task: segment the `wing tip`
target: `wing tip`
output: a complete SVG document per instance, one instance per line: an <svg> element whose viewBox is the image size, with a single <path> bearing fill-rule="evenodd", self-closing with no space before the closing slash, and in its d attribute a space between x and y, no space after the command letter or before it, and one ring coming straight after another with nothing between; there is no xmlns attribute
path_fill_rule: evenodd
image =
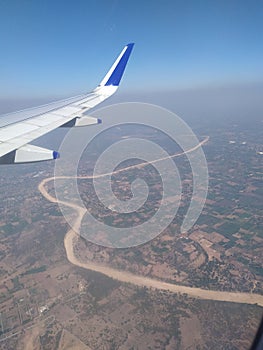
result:
<svg viewBox="0 0 263 350"><path fill-rule="evenodd" d="M134 43L132 42L126 45L117 59L99 86L113 86L118 87L120 83L122 77L128 61L134 45Z"/></svg>

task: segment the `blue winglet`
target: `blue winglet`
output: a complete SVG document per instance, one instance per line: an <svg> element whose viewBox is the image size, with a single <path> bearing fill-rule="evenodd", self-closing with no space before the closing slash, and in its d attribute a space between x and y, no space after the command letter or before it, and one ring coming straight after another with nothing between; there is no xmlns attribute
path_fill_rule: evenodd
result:
<svg viewBox="0 0 263 350"><path fill-rule="evenodd" d="M126 46L126 49L115 68L112 73L111 75L105 84L105 86L113 85L114 86L118 86L122 77L123 74L128 60L134 45L134 43L131 43Z"/></svg>

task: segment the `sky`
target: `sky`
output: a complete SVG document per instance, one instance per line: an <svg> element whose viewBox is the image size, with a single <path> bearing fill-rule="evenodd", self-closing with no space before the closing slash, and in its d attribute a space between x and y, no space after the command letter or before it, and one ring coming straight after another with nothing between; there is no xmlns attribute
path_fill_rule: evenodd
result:
<svg viewBox="0 0 263 350"><path fill-rule="evenodd" d="M0 42L1 46L0 65L0 99L20 99L64 97L92 90L100 81L126 43L135 42L135 46L122 83L122 89L124 93L135 91L158 91L207 88L212 87L263 84L263 48L262 44L263 30L263 1L223 0L192 0L180 1L134 0L130 1L106 0L95 1L91 0L62 1L40 0L0 0Z"/></svg>

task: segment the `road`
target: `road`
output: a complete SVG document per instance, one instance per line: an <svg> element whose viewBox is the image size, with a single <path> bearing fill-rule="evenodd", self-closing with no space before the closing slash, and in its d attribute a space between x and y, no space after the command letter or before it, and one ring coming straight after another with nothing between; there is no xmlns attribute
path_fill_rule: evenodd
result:
<svg viewBox="0 0 263 350"><path fill-rule="evenodd" d="M231 292L210 290L194 287L189 287L171 283L169 283L155 279L134 274L127 271L117 269L90 261L84 262L80 261L74 253L74 241L78 236L79 229L84 215L87 210L73 203L59 200L49 194L45 186L49 182L54 180L54 177L50 177L41 181L38 188L42 195L48 200L53 203L59 203L68 206L77 212L77 217L71 229L65 234L64 242L67 258L70 263L83 268L101 273L120 282L130 283L138 286L168 291L174 293L182 293L194 298L209 300L250 304L257 304L263 307L263 295L252 293ZM193 148L183 152L167 157L152 161L151 164L156 163L168 158L174 158L193 151L200 147L210 139L207 137ZM117 170L113 173L119 173L134 168L140 168L150 163L142 163ZM90 179L95 178L92 176L80 176L79 179ZM73 178L70 176L62 176L60 177L56 177L56 180L60 179ZM99 178L110 174L102 174L95 177Z"/></svg>

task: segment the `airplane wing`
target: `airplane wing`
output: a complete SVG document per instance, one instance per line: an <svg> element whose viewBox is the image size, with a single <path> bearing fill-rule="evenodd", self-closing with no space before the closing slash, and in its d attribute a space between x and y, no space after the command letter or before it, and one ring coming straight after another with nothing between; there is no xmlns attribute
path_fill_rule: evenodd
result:
<svg viewBox="0 0 263 350"><path fill-rule="evenodd" d="M30 144L30 142L51 131L61 126L66 127L94 125L100 123L102 120L82 114L86 111L94 107L115 93L119 85L134 44L130 43L124 47L122 51L106 75L98 86L90 93L77 96L38 107L24 110L17 112L5 115L4 118L0 118L0 164L6 164L32 162L54 159L59 157L58 152Z"/></svg>

